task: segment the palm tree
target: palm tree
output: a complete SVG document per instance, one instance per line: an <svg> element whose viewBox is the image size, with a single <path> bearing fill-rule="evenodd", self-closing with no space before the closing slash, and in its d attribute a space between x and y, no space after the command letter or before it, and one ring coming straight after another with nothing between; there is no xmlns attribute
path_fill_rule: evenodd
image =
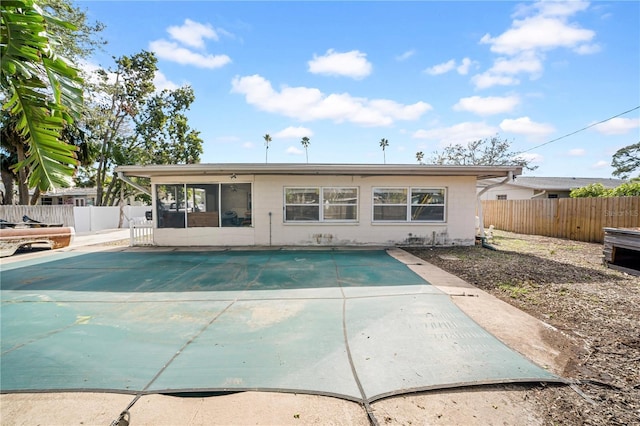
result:
<svg viewBox="0 0 640 426"><path fill-rule="evenodd" d="M308 147L310 143L310 139L306 136L302 138L301 143L305 149L306 161L308 164Z"/></svg>
<svg viewBox="0 0 640 426"><path fill-rule="evenodd" d="M265 136L263 137L265 141L266 152L265 153L265 163L269 162L268 161L268 154L269 144L272 140L269 134L265 134Z"/></svg>
<svg viewBox="0 0 640 426"><path fill-rule="evenodd" d="M379 144L383 151L384 160L384 164L386 164L386 153L385 149L389 146L389 142L387 139L383 138L382 138Z"/></svg>
<svg viewBox="0 0 640 426"><path fill-rule="evenodd" d="M416 159L421 166L423 163L424 153L421 151L420 151L416 153Z"/></svg>
<svg viewBox="0 0 640 426"><path fill-rule="evenodd" d="M57 29L76 30L72 24L44 14L33 0L21 0L0 3L1 22L0 29L0 55L1 61L0 84L4 98L3 108L16 120L15 130L22 138L27 149L24 158L14 168L18 170L29 170L28 185L44 191L57 186L66 186L78 163L75 156L76 147L63 141L61 137L62 130L78 116L83 102L80 77L77 69L66 60L55 54L56 33Z"/></svg>

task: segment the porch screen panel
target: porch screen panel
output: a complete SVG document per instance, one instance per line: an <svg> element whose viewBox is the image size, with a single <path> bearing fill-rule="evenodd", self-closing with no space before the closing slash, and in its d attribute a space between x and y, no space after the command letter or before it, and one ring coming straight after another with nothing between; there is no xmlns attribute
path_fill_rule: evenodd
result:
<svg viewBox="0 0 640 426"><path fill-rule="evenodd" d="M374 221L407 221L407 200L408 190L405 188L374 188L373 191L373 217Z"/></svg>
<svg viewBox="0 0 640 426"><path fill-rule="evenodd" d="M285 221L320 221L320 188L285 188Z"/></svg>
<svg viewBox="0 0 640 426"><path fill-rule="evenodd" d="M187 184L187 227L219 227L219 222L218 202L219 200L219 184Z"/></svg>
<svg viewBox="0 0 640 426"><path fill-rule="evenodd" d="M252 216L251 207L251 183L234 183L232 184L221 184L221 199L220 203L221 209L221 226L225 227L240 226L251 226L251 220Z"/></svg>
<svg viewBox="0 0 640 426"><path fill-rule="evenodd" d="M444 221L445 215L445 190L441 188L437 189L413 188L411 192L411 221Z"/></svg>
<svg viewBox="0 0 640 426"><path fill-rule="evenodd" d="M327 187L323 189L323 197L322 201L323 207L323 220L328 221L357 221L358 192L358 188L347 188Z"/></svg>
<svg viewBox="0 0 640 426"><path fill-rule="evenodd" d="M185 202L185 189L183 184L163 184L161 185L156 185L156 202L157 206L156 215L158 228L185 228L186 205Z"/></svg>

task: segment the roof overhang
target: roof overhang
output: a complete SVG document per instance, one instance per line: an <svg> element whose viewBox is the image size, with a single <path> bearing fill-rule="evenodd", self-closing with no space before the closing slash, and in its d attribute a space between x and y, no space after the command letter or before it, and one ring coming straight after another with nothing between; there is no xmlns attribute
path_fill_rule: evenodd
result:
<svg viewBox="0 0 640 426"><path fill-rule="evenodd" d="M206 163L205 164L126 166L118 166L115 170L127 177L146 177L144 178L179 176L251 175L347 175L370 176L473 176L479 179L497 178L509 176L509 174L518 175L522 174L522 166L470 166L436 165L410 165L406 164L394 165L350 164L309 164L287 163L272 164L250 163L220 163L216 164Z"/></svg>

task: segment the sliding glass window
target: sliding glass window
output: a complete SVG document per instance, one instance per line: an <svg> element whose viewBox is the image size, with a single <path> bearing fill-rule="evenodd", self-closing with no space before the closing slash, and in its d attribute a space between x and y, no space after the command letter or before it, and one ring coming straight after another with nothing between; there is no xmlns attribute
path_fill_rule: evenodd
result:
<svg viewBox="0 0 640 426"><path fill-rule="evenodd" d="M157 228L163 228L252 226L252 212L251 183L225 184L214 183L216 184L162 184L156 185L156 207Z"/></svg>
<svg viewBox="0 0 640 426"><path fill-rule="evenodd" d="M444 188L374 188L373 193L373 221L389 221L400 222L404 221L427 222L445 222L446 192Z"/></svg>
<svg viewBox="0 0 640 426"><path fill-rule="evenodd" d="M290 187L284 189L285 207L285 222L353 222L357 221L358 195L358 188L352 187L316 187L296 188Z"/></svg>

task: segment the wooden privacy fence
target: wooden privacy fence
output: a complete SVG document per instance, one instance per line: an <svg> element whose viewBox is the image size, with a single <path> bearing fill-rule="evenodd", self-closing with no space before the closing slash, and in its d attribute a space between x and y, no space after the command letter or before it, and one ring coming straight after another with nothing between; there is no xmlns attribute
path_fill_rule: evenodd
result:
<svg viewBox="0 0 640 426"><path fill-rule="evenodd" d="M604 239L603 227L622 228L635 228L640 227L640 197L634 197L572 198L517 200L486 200L482 202L485 228L493 224L496 229L525 234L540 235L581 241L602 243Z"/></svg>

